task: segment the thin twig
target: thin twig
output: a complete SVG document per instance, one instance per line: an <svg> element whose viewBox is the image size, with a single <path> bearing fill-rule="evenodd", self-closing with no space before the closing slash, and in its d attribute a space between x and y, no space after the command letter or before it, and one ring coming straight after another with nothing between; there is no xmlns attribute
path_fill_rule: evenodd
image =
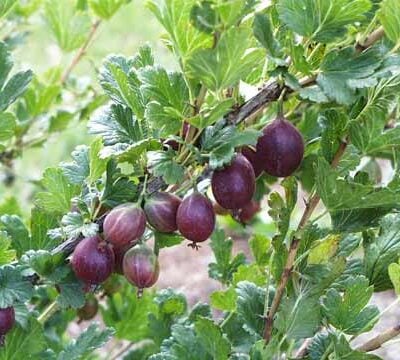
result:
<svg viewBox="0 0 400 360"><path fill-rule="evenodd" d="M396 337L400 334L400 322L399 324L389 329L388 329L382 333L371 339L359 347L358 346L357 350L365 352L368 352L373 351L380 348L383 344Z"/></svg>
<svg viewBox="0 0 400 360"><path fill-rule="evenodd" d="M70 75L73 70L80 61L85 54L98 28L101 23L101 20L96 20L93 24L91 28L87 38L84 43L81 47L77 52L72 61L63 74L61 78L61 83L63 84L66 82Z"/></svg>

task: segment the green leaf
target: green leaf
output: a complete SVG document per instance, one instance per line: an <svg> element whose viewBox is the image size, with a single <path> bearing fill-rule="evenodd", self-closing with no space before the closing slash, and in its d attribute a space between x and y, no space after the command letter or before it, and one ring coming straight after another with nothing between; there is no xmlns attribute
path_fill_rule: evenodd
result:
<svg viewBox="0 0 400 360"><path fill-rule="evenodd" d="M28 353L30 358L35 359L41 358L39 354L40 352L48 347L42 326L38 321L33 318L30 318L27 328L25 329L19 326L15 326L6 336L4 348L0 351L0 360L15 360L26 359Z"/></svg>
<svg viewBox="0 0 400 360"><path fill-rule="evenodd" d="M140 90L140 82L137 76L137 72L134 68L134 59L128 59L120 55L110 55L105 61L99 75L101 85L105 91L111 98L115 102L122 105L127 106L132 110L137 117L143 118L145 107L145 100Z"/></svg>
<svg viewBox="0 0 400 360"><path fill-rule="evenodd" d="M154 237L155 241L157 244L157 248L160 249L166 247L171 247L177 245L178 245L184 241L184 239L181 235L177 234L162 233L160 232L155 231L154 233Z"/></svg>
<svg viewBox="0 0 400 360"><path fill-rule="evenodd" d="M268 252L270 248L271 244L271 240L265 236L260 234L254 234L254 235L249 241L250 248L253 256L257 265L261 267L265 267L268 263L269 259L269 255Z"/></svg>
<svg viewBox="0 0 400 360"><path fill-rule="evenodd" d="M0 217L0 222L1 226L5 231L10 238L12 242L12 246L17 252L18 258L26 250L30 249L30 237L29 232L27 228L20 217L15 215L4 215Z"/></svg>
<svg viewBox="0 0 400 360"><path fill-rule="evenodd" d="M85 220L81 213L75 212L70 212L63 216L61 223L64 231L66 235L67 234L69 238L78 237L81 233L84 237L88 237L95 236L99 232L99 228L98 224Z"/></svg>
<svg viewBox="0 0 400 360"><path fill-rule="evenodd" d="M201 110L199 115L187 119L186 121L192 125L199 129L203 129L208 126L212 125L219 120L221 120L225 114L229 112L235 102L232 98L228 98L218 102L216 105L209 107L204 105Z"/></svg>
<svg viewBox="0 0 400 360"><path fill-rule="evenodd" d="M232 250L233 242L230 238L226 239L225 232L220 229L216 229L213 233L211 237L211 241L210 245L213 251L215 258L215 262L209 263L209 276L225 284L230 282L234 273L235 273L239 266L245 262L245 258L244 254L239 254L232 258Z"/></svg>
<svg viewBox="0 0 400 360"><path fill-rule="evenodd" d="M80 47L85 41L90 28L90 19L88 15L79 11L73 6L72 7L69 0L46 0L45 5L45 14L46 20L51 31L61 49L67 52L70 52Z"/></svg>
<svg viewBox="0 0 400 360"><path fill-rule="evenodd" d="M31 211L31 236L29 244L29 247L24 247L24 251L31 249L37 250L40 249L49 250L53 248L58 244L48 235L48 231L58 226L59 222L59 218L56 214L52 214L37 207L33 207Z"/></svg>
<svg viewBox="0 0 400 360"><path fill-rule="evenodd" d="M346 34L348 26L357 22L364 21L366 13L371 9L371 2L368 0L326 0L322 1L306 0L280 0L278 4L278 9L281 20L291 29L295 32L310 39L320 42L330 42L341 36Z"/></svg>
<svg viewBox="0 0 400 360"><path fill-rule="evenodd" d="M64 266L65 260L63 254L53 255L48 251L42 250L35 251L31 250L24 254L21 258L21 263L27 265L35 272L42 277L44 277L52 282L56 283L65 278L69 274L70 270L68 266Z"/></svg>
<svg viewBox="0 0 400 360"><path fill-rule="evenodd" d="M16 197L12 196L8 196L3 199L2 203L0 203L0 215L4 215L6 214L13 215L22 216L22 213L19 202Z"/></svg>
<svg viewBox="0 0 400 360"><path fill-rule="evenodd" d="M125 202L131 202L136 200L138 195L137 192L138 189L134 182L127 177L122 175L121 170L117 167L117 163L111 159L107 164L106 175L106 182L101 199L101 202L110 207L115 207L115 206Z"/></svg>
<svg viewBox="0 0 400 360"><path fill-rule="evenodd" d="M310 359L311 360L319 360L325 356L329 355L333 350L334 349L330 349L330 345L332 340L330 334L326 333L317 333L313 338L309 346L308 347L308 352Z"/></svg>
<svg viewBox="0 0 400 360"><path fill-rule="evenodd" d="M390 264L395 262L399 259L400 253L400 244L399 240L400 236L400 216L397 214L389 214L382 219L381 222L380 234L366 245L364 263L366 275L374 285L375 291L380 291L392 288L388 273L388 268Z"/></svg>
<svg viewBox="0 0 400 360"><path fill-rule="evenodd" d="M384 123L368 118L363 123L356 121L351 121L349 129L349 135L352 142L364 155L373 156L377 156L384 152L392 152L394 148L398 148L400 145L400 127L396 127L388 130L384 130Z"/></svg>
<svg viewBox="0 0 400 360"><path fill-rule="evenodd" d="M16 125L16 120L14 115L10 113L0 113L0 141L3 141L8 140L14 136Z"/></svg>
<svg viewBox="0 0 400 360"><path fill-rule="evenodd" d="M349 104L353 102L355 98L355 92L354 88L363 87L361 83L373 75L375 70L380 66L381 60L378 50L374 49L370 49L361 53L357 53L353 47L347 47L342 49L329 52L325 57L321 65L321 71L317 78L317 82L321 87L328 98L342 104Z"/></svg>
<svg viewBox="0 0 400 360"><path fill-rule="evenodd" d="M0 91L0 112L4 111L20 97L25 91L32 79L33 75L32 71L28 70L26 71L19 72L12 76Z"/></svg>
<svg viewBox="0 0 400 360"><path fill-rule="evenodd" d="M249 52L248 47L250 36L250 30L245 28L233 28L223 33L215 49L207 49L196 51L188 61L187 66L187 73L189 77L200 80L206 87L213 91L217 91L235 84L246 77L258 63L260 56L260 50L251 49Z"/></svg>
<svg viewBox="0 0 400 360"><path fill-rule="evenodd" d="M98 324L94 323L89 326L86 330L81 333L77 339L66 345L65 349L61 352L57 358L59 360L73 360L84 359L95 350L101 347L107 343L112 336L114 332L111 328L107 328L104 330L99 330Z"/></svg>
<svg viewBox="0 0 400 360"><path fill-rule="evenodd" d="M308 264L318 264L325 263L329 262L336 253L338 249L339 242L341 238L341 235L332 234L323 239L318 242L315 242L309 253L307 260Z"/></svg>
<svg viewBox="0 0 400 360"><path fill-rule="evenodd" d="M230 287L228 290L222 291L216 291L212 293L210 297L211 303L212 306L217 309L225 311L234 311L236 307L236 303L237 295L234 287Z"/></svg>
<svg viewBox="0 0 400 360"><path fill-rule="evenodd" d="M213 169L222 167L225 165L230 163L234 155L235 148L245 145L256 145L260 132L252 129L248 129L240 131L234 126L225 126L224 121L219 121L214 126L210 126L205 129L202 139L202 150L210 153L209 166Z"/></svg>
<svg viewBox="0 0 400 360"><path fill-rule="evenodd" d="M334 356L335 359L339 359L360 360L381 360L381 358L375 355L355 350L352 349L348 341L345 336L341 335L339 338L335 337L333 338Z"/></svg>
<svg viewBox="0 0 400 360"><path fill-rule="evenodd" d="M65 162L61 163L60 166L63 171L64 176L66 177L71 184L82 185L87 177L89 176L90 170L89 150L88 146L84 145L79 145L72 151L71 156L73 159L73 161L69 163Z"/></svg>
<svg viewBox="0 0 400 360"><path fill-rule="evenodd" d="M85 303L84 284L76 278L75 274L72 272L71 268L68 268L69 272L68 276L63 276L61 281L57 282L60 294L57 298L57 302L61 308L66 308L71 307L75 309L81 308Z"/></svg>
<svg viewBox="0 0 400 360"><path fill-rule="evenodd" d="M146 106L145 115L153 128L160 132L160 136L164 137L178 133L185 117L185 113L189 99L189 94L187 86L182 73L169 73L164 69L160 67L147 67L139 70L139 77L142 82L141 89L142 93L149 101Z"/></svg>
<svg viewBox="0 0 400 360"><path fill-rule="evenodd" d="M321 124L323 128L321 136L321 151L327 161L331 163L338 149L342 138L347 128L348 119L347 115L334 109L330 109L321 113L321 114L318 118L319 123Z"/></svg>
<svg viewBox="0 0 400 360"><path fill-rule="evenodd" d="M27 280L22 277L20 270L14 267L7 265L0 267L0 308L5 308L13 305L14 301L23 302L31 298L33 292L33 288L31 283Z"/></svg>
<svg viewBox="0 0 400 360"><path fill-rule="evenodd" d="M115 337L119 339L123 339L135 342L139 341L148 336L149 328L149 322L148 318L149 314L156 314L158 310L158 306L153 300L153 294L149 292L145 291L143 295L140 299L137 296L137 292L130 284L126 283L120 291L107 298L107 307L101 307L103 318L106 325L115 329Z"/></svg>
<svg viewBox="0 0 400 360"><path fill-rule="evenodd" d="M94 116L90 120L88 125L89 129L89 133L102 136L104 145L109 146L121 143L133 144L137 141L142 140L143 137L141 128L137 119L133 114L130 108L115 104L113 105L104 107Z"/></svg>
<svg viewBox="0 0 400 360"><path fill-rule="evenodd" d="M0 18L1 18L7 15L8 13L18 2L17 0L3 0L0 4Z"/></svg>
<svg viewBox="0 0 400 360"><path fill-rule="evenodd" d="M133 144L119 143L112 146L107 146L103 148L100 152L100 160L104 161L104 160L112 157L116 158L120 162L127 162L135 164L146 151L150 151L159 150L162 146L159 140L155 139L144 139L138 141Z"/></svg>
<svg viewBox="0 0 400 360"><path fill-rule="evenodd" d="M341 210L345 210L366 209L384 207L388 208L397 206L400 200L400 194L395 187L387 187L377 188L370 184L365 185L357 182L341 178L337 171L333 170L327 162L320 158L317 164L316 180L317 190L324 204L331 213Z"/></svg>
<svg viewBox="0 0 400 360"><path fill-rule="evenodd" d="M326 294L322 299L322 307L324 315L333 326L347 334L357 334L368 331L373 327L379 318L379 309L375 306L366 306L371 298L373 291L373 286L369 286L368 279L363 276L358 276L347 279L343 296L335 289L329 289Z"/></svg>
<svg viewBox="0 0 400 360"><path fill-rule="evenodd" d="M107 20L108 20L120 9L122 5L126 4L126 0L89 0L88 3L90 7L95 14L102 19Z"/></svg>
<svg viewBox="0 0 400 360"><path fill-rule="evenodd" d="M37 193L35 202L38 207L49 213L67 213L70 209L71 203L71 199L78 194L78 188L75 186L69 183L62 170L57 168L49 168L45 170L42 181L41 182L43 186L47 191Z"/></svg>
<svg viewBox="0 0 400 360"><path fill-rule="evenodd" d="M190 16L192 9L196 2L195 0L151 0L146 3L148 7L168 33L170 41L171 41L175 51L185 60L191 53L197 49L207 47L212 44L212 37L200 31L193 26L187 26L190 22Z"/></svg>
<svg viewBox="0 0 400 360"><path fill-rule="evenodd" d="M8 236L6 232L2 231L0 231L0 265L8 264L9 263L13 260L14 260L16 256L16 252L15 250L11 248L11 240Z"/></svg>
<svg viewBox="0 0 400 360"><path fill-rule="evenodd" d="M287 298L283 300L280 306L275 323L276 328L289 339L294 340L311 337L319 327L321 319L321 314L319 302L319 297L306 297L300 295L297 299L293 297Z"/></svg>
<svg viewBox="0 0 400 360"><path fill-rule="evenodd" d="M256 38L267 51L271 57L281 59L282 57L281 47L279 43L276 39L273 33L273 28L269 16L266 14L260 13L256 13L253 24L253 31Z"/></svg>
<svg viewBox="0 0 400 360"><path fill-rule="evenodd" d="M237 289L236 289L238 297L237 302L237 312L243 324L245 330L252 335L259 335L261 338L264 327L264 321L263 319L264 315L265 289L259 287L249 282L245 281L239 283Z"/></svg>
<svg viewBox="0 0 400 360"><path fill-rule="evenodd" d="M90 166L90 170L88 178L89 183L93 183L97 181L98 179L102 177L102 176L106 170L106 168L107 162L99 157L100 150L102 149L102 143L100 139L97 139L91 143L89 152Z"/></svg>
<svg viewBox="0 0 400 360"><path fill-rule="evenodd" d="M393 263L389 265L388 270L389 276L392 283L393 283L394 289L397 295L400 296L400 264L396 263Z"/></svg>
<svg viewBox="0 0 400 360"><path fill-rule="evenodd" d="M400 3L395 0L384 0L380 2L380 9L378 12L378 18L383 27L385 31L385 35L393 42L396 44L400 42L400 25L399 20L397 15L400 11Z"/></svg>
<svg viewBox="0 0 400 360"><path fill-rule="evenodd" d="M150 169L154 176L158 177L158 176L162 177L167 184L179 184L184 178L184 172L185 170L182 165L178 164L175 159L175 154L177 153L170 149L166 151L151 151L147 153L148 161L148 165Z"/></svg>
<svg viewBox="0 0 400 360"><path fill-rule="evenodd" d="M212 320L204 318L199 318L195 324L195 328L196 334L199 340L209 355L211 355L213 359L218 360L224 360L228 358L231 351L231 347L229 342L223 334L221 330Z"/></svg>

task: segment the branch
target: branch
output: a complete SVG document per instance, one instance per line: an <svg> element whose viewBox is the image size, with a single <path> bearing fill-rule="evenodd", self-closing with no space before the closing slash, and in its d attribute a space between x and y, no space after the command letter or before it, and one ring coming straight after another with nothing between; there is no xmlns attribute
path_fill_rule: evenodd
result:
<svg viewBox="0 0 400 360"><path fill-rule="evenodd" d="M373 351L379 348L385 343L390 340L400 335L400 322L399 324L393 327L388 329L382 333L371 339L364 344L357 348L357 350L365 352L368 352Z"/></svg>
<svg viewBox="0 0 400 360"><path fill-rule="evenodd" d="M361 52L367 49L385 36L384 28L381 26L374 31L362 42L357 42L356 47L357 51Z"/></svg>
<svg viewBox="0 0 400 360"><path fill-rule="evenodd" d="M298 237L294 237L290 246L286 263L283 271L272 303L269 311L265 319L264 339L267 344L270 341L272 333L274 318L279 306L289 279L292 273L295 260L301 239ZM320 200L320 196L316 193L310 197L306 204L306 207L297 228L296 233L303 230L318 204ZM331 165L334 169L337 166L347 146L347 142L341 142L332 162Z"/></svg>
<svg viewBox="0 0 400 360"><path fill-rule="evenodd" d="M78 51L74 57L71 63L67 68L63 74L61 78L61 83L63 84L66 82L70 75L73 70L80 61L85 54L98 28L101 23L101 20L96 20L93 24L86 40L82 46Z"/></svg>

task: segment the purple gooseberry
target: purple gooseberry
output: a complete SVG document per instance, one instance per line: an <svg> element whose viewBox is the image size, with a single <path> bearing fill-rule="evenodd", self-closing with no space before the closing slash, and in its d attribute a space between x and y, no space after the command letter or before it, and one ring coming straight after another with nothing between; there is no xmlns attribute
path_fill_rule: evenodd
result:
<svg viewBox="0 0 400 360"><path fill-rule="evenodd" d="M138 295L140 296L143 289L153 286L158 279L159 273L159 263L157 257L150 247L144 244L138 244L127 251L123 259L123 272L127 280L138 288Z"/></svg>
<svg viewBox="0 0 400 360"><path fill-rule="evenodd" d="M76 247L72 255L71 264L76 276L81 280L87 284L99 284L106 280L113 271L115 259L113 250L109 244L102 240L100 236L94 236L92 237L84 238Z"/></svg>
<svg viewBox="0 0 400 360"><path fill-rule="evenodd" d="M196 191L184 199L178 209L177 216L177 225L180 232L185 238L192 241L195 248L195 242L202 242L208 239L214 230L215 224L215 215L212 203L208 198Z"/></svg>
<svg viewBox="0 0 400 360"><path fill-rule="evenodd" d="M137 205L133 203L126 203L116 207L106 216L103 227L104 235L107 240L117 247L122 247L130 243L136 243L143 234L146 226L146 218L143 210Z"/></svg>
<svg viewBox="0 0 400 360"><path fill-rule="evenodd" d="M220 170L214 171L211 182L213 194L217 202L225 209L239 209L245 205L251 200L255 190L255 176L253 168L249 161L241 154L237 154L234 158L231 164Z"/></svg>
<svg viewBox="0 0 400 360"><path fill-rule="evenodd" d="M264 164L264 170L270 175L278 177L287 177L294 173L299 166L303 158L304 150L304 144L302 136L295 126L294 126L282 116L278 116L275 120L264 128L262 136L258 139L257 148L257 153Z"/></svg>
<svg viewBox="0 0 400 360"><path fill-rule="evenodd" d="M165 233L171 233L177 230L176 218L177 210L181 203L181 199L173 194L165 192L158 192L150 197L146 202L144 208L145 213L148 221L157 231Z"/></svg>

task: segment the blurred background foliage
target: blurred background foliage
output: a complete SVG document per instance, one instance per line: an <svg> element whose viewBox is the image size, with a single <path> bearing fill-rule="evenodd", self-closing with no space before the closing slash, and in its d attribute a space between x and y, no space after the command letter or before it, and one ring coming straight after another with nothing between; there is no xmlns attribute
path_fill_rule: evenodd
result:
<svg viewBox="0 0 400 360"><path fill-rule="evenodd" d="M97 78L97 72L105 57L111 54L121 54L132 57L145 42L153 48L158 63L169 69L175 68L172 56L159 40L162 30L159 24L146 7L144 1L129 1L118 9L113 16L108 19L103 18L85 54L74 68L62 92L55 91L54 100L50 100L51 84L57 83L53 79L64 73L73 60L79 50L79 46L87 37L90 31L90 24L99 20L94 11L96 0L92 0L90 5L86 0L56 0L52 1L38 0L20 0L0 22L0 40L6 40L12 49L12 55L15 70L31 69L35 77L29 89L38 87L38 82L47 86L41 93L50 101L43 105L43 113L34 114L35 122L31 127L42 128L44 114L48 108L53 115L61 112L60 121L56 121L51 132L42 134L45 139L34 140L39 131L31 131L36 133L29 150L25 147L10 166L1 165L0 174L0 199L6 199L16 195L20 204L24 204L22 210L27 216L30 211L30 204L37 182L46 168L70 159L70 153L77 145L89 143L91 138L86 129L86 118L80 114L70 115L84 103L90 101L90 92L100 97L102 93ZM83 39L75 39L77 43L67 44L62 34L57 38L56 29L52 28L52 19L55 4L68 7L75 17L79 13L79 21L74 23ZM82 93L75 96L75 92ZM61 15L64 10L60 9Z"/></svg>

